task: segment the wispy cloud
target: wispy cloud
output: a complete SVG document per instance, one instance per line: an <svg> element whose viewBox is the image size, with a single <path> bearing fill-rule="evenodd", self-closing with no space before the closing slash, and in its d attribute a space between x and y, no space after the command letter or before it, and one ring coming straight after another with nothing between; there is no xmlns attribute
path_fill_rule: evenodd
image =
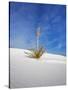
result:
<svg viewBox="0 0 68 90"><path fill-rule="evenodd" d="M48 42L47 44L48 46L55 43L56 41L57 43L57 39L53 39L53 40Z"/></svg>

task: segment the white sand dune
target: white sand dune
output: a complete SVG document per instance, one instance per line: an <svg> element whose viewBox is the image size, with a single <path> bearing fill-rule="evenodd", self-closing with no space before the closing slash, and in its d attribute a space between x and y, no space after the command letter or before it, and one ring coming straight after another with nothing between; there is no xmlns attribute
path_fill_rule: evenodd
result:
<svg viewBox="0 0 68 90"><path fill-rule="evenodd" d="M66 58L65 56L57 55L53 54L45 53L43 55L39 60L30 58L25 55L24 51L28 51L27 50L19 49L10 48L10 87L12 88L16 88L31 87L42 86L46 86L61 85L65 85L66 83Z"/></svg>

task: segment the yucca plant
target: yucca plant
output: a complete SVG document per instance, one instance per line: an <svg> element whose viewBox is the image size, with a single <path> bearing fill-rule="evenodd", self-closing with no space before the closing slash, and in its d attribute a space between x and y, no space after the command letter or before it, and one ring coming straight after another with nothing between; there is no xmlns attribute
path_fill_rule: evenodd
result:
<svg viewBox="0 0 68 90"><path fill-rule="evenodd" d="M43 47L39 47L39 39L41 32L40 33L40 28L39 26L36 32L36 49L29 49L30 52L25 52L26 55L31 58L37 58L37 59L41 57L45 51Z"/></svg>
<svg viewBox="0 0 68 90"><path fill-rule="evenodd" d="M41 47L37 50L38 49L29 49L30 52L26 52L24 53L28 56L27 57L33 58L37 58L38 59L42 56L45 51L43 47Z"/></svg>

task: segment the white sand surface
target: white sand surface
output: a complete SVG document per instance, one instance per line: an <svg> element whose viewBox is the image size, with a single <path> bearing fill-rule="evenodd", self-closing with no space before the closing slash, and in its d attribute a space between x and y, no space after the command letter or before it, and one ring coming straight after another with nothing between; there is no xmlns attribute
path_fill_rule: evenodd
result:
<svg viewBox="0 0 68 90"><path fill-rule="evenodd" d="M52 54L48 53L44 53L42 57L39 59L38 60L36 59L31 58L27 57L26 56L24 52L24 51L28 51L27 50L21 49L10 48L10 88L18 88L29 87L33 87L48 86L61 85L65 85L66 83L66 57L61 55Z"/></svg>

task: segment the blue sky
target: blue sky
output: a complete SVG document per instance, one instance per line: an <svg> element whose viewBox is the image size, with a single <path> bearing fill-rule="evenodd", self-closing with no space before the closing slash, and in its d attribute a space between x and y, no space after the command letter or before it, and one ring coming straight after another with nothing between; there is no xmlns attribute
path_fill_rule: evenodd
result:
<svg viewBox="0 0 68 90"><path fill-rule="evenodd" d="M38 27L42 28L41 29L41 35L39 41L40 45L41 45L48 51L46 52L59 54L64 55L66 55L66 6L64 5L60 5L44 4L36 4L28 3L14 2L10 2L10 47L13 48L23 48L21 49L35 48L36 46L36 38L35 33Z"/></svg>

